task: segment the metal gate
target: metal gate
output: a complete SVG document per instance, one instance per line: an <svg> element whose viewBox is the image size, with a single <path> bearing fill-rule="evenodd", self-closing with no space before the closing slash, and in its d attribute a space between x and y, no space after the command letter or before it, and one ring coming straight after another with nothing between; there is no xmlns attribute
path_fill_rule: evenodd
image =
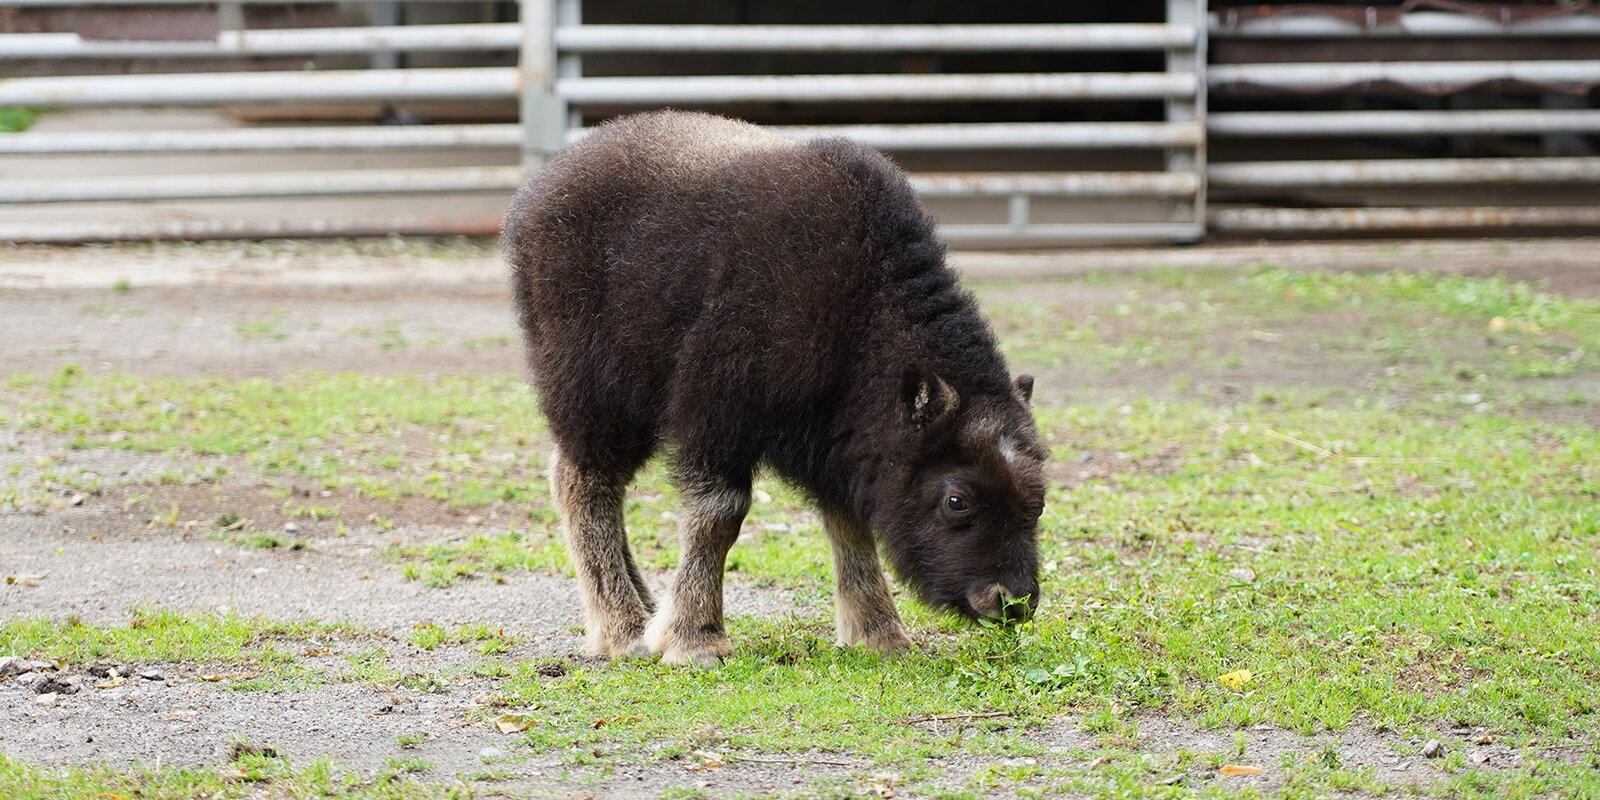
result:
<svg viewBox="0 0 1600 800"><path fill-rule="evenodd" d="M1220 111L1209 116L1208 131L1215 150L1236 142L1288 154L1280 160L1213 163L1208 174L1216 197L1241 200L1212 210L1210 231L1248 234L1452 230L1461 231L1595 228L1600 225L1600 162L1585 135L1600 134L1600 109L1588 108L1594 87L1600 84L1600 9L1579 5L1501 5L1438 0L1410 0L1397 7L1265 6L1220 10L1211 17L1210 32L1218 57L1208 68L1208 85L1218 98L1255 99L1257 105L1347 105L1337 110ZM1339 153L1339 140L1368 142L1385 152L1379 159ZM1474 137L1529 137L1525 143L1497 139L1474 146ZM1491 149L1526 151L1507 157L1472 152ZM1405 152L1433 142L1428 158ZM1361 99L1381 108L1351 109Z"/></svg>
<svg viewBox="0 0 1600 800"><path fill-rule="evenodd" d="M584 25L577 0L522 0L520 23L216 31L210 39L93 39L74 33L0 33L0 58L67 60L162 58L226 60L338 54L380 57L398 52L520 50L520 67L478 67L17 77L0 84L0 106L95 107L333 101L520 100L521 124L354 127L302 126L261 129L47 132L0 135L0 155L62 158L92 154L391 152L427 149L523 149L522 166L254 171L194 174L11 177L0 182L0 203L21 205L409 193L509 192L552 151L584 134L584 110L763 102L836 103L1022 102L1053 107L1105 101L1158 102L1162 118L1082 121L925 122L916 124L784 125L776 130L797 138L843 134L894 152L1145 151L1156 156L1150 169L940 171L913 175L915 188L931 198L985 198L997 207L996 220L947 224L943 230L953 242L1046 243L1086 239L1194 241L1204 234L1204 5L1196 0L1169 0L1166 23L1063 25ZM652 76L588 76L581 71L584 56L605 54L776 53L906 53L1034 53L1144 51L1161 57L1156 71L1122 72ZM315 217L244 221L219 220L28 222L0 223L0 239L44 241L338 234L488 232L494 221L414 213L400 218ZM1035 208L1040 198L1146 198L1160 203L1152 219L1085 222L1041 220ZM172 6L169 0L97 0L92 7ZM77 0L12 0L18 8L89 6Z"/></svg>
<svg viewBox="0 0 1600 800"><path fill-rule="evenodd" d="M298 124L217 128L45 130L0 135L0 240L35 241L494 232L505 196L549 155L614 113L666 106L730 110L780 102L793 106L773 129L798 139L845 134L914 163L912 182L933 203L960 202L961 213L940 214L947 238L967 246L1123 240L1195 241L1208 231L1246 234L1437 229L1600 228L1600 161L1592 152L1600 118L1590 99L1600 77L1600 11L1586 6L1510 6L1419 0L1384 9L1340 6L1240 6L1208 12L1204 0L1165 0L1165 22L1112 24L900 25L697 25L585 24L580 0L521 0L519 20L397 25L410 0L291 4L262 0L4 0L0 10L1 107L94 108L330 103L407 104L482 102L504 110L505 121L378 125ZM892 53L936 56L1133 58L1134 70L852 70L855 60ZM826 60L819 74L641 74L615 65L765 54ZM349 198L398 199L382 213L354 214L328 204L303 213L236 219L202 206L265 198ZM369 7L358 23L250 27L252 9ZM46 12L79 13L96 22L69 33L3 26ZM149 60L161 58L159 74L68 74ZM180 32L154 36L140 14L181 14ZM237 160L187 171L165 168L163 159L222 156ZM1504 59L1469 58L1461 48L1531 43ZM914 120L874 118L867 105L928 110ZM1533 136L1493 143L1527 152L1480 152L1478 136ZM178 210L166 217L124 218L154 201ZM1385 43L1402 43L1404 58L1363 58ZM473 65L400 63L401 58L472 58ZM137 166L123 174L95 168L94 157ZM53 207L83 212L67 222L40 216ZM938 116L955 101L975 110L958 118ZM1019 104L1035 115L984 115ZM1136 212L1095 218L1119 202ZM271 157L271 170L236 164ZM846 123L835 113L841 105L857 109ZM1224 107L1207 115L1208 92Z"/></svg>

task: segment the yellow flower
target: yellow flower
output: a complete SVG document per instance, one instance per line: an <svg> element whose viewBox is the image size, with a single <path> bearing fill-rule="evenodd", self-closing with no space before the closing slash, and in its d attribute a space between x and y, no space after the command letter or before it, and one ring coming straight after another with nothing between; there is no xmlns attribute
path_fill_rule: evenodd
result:
<svg viewBox="0 0 1600 800"><path fill-rule="evenodd" d="M1254 674L1249 670L1238 670L1219 676L1217 680L1225 686L1231 689L1240 690L1252 680Z"/></svg>

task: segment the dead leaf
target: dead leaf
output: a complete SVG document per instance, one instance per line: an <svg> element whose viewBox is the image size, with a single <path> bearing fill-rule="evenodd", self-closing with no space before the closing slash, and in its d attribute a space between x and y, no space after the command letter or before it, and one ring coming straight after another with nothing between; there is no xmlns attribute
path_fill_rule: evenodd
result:
<svg viewBox="0 0 1600 800"><path fill-rule="evenodd" d="M199 676L199 680L206 682L220 682L227 676L220 674L203 674Z"/></svg>
<svg viewBox="0 0 1600 800"><path fill-rule="evenodd" d="M1085 769L1086 771L1095 769L1111 761L1108 757L1102 756L1096 758L1087 765Z"/></svg>
<svg viewBox="0 0 1600 800"><path fill-rule="evenodd" d="M119 674L113 673L112 677L106 680L101 681L94 684L95 688L100 689L108 689L115 688L122 685L125 681L124 677Z"/></svg>
<svg viewBox="0 0 1600 800"><path fill-rule="evenodd" d="M526 731L538 723L538 719L530 714L512 713L506 713L498 716L495 721L495 726L498 731L504 734Z"/></svg>
<svg viewBox="0 0 1600 800"><path fill-rule="evenodd" d="M48 577L48 573L30 574L21 573L14 575L8 575L6 578L6 585L18 585L31 588L36 588L40 586L40 582Z"/></svg>
<svg viewBox="0 0 1600 800"><path fill-rule="evenodd" d="M618 716L596 720L591 724L591 728L597 730L606 726L620 723L637 722L642 721L642 717L638 715L618 715Z"/></svg>
<svg viewBox="0 0 1600 800"><path fill-rule="evenodd" d="M725 758L719 754L711 751L697 750L691 752L689 760L685 762L685 769L689 771L706 771L722 768L726 763Z"/></svg>
<svg viewBox="0 0 1600 800"><path fill-rule="evenodd" d="M1263 774L1263 769L1259 767L1229 764L1221 767L1218 771L1221 774L1227 776L1257 776Z"/></svg>
<svg viewBox="0 0 1600 800"><path fill-rule="evenodd" d="M1228 688L1236 690L1241 690L1253 679L1253 673L1249 670L1245 669L1241 669L1220 676L1216 679Z"/></svg>

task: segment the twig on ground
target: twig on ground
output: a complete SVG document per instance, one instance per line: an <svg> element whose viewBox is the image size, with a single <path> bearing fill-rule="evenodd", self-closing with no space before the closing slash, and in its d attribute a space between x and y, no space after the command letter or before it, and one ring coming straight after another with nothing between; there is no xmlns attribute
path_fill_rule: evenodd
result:
<svg viewBox="0 0 1600 800"><path fill-rule="evenodd" d="M1600 741L1594 742L1562 744L1540 746L1532 748L1539 751L1562 750L1579 750L1600 748Z"/></svg>
<svg viewBox="0 0 1600 800"><path fill-rule="evenodd" d="M1332 457L1336 455L1333 451L1290 435L1279 432L1269 428L1263 428L1264 432L1271 437L1293 444L1323 457Z"/></svg>
<svg viewBox="0 0 1600 800"><path fill-rule="evenodd" d="M932 716L909 719L905 723L911 725L959 720L965 720L1013 716L1012 712L997 711L995 712L988 712L942 716Z"/></svg>
<svg viewBox="0 0 1600 800"><path fill-rule="evenodd" d="M847 767L856 767L855 763L820 759L798 759L753 757L738 755L725 755L724 758L731 761L770 764L821 765L829 765Z"/></svg>

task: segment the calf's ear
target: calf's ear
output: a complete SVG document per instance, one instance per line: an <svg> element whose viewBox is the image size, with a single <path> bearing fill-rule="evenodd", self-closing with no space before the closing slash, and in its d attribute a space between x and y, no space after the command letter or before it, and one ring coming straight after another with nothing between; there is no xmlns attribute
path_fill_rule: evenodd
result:
<svg viewBox="0 0 1600 800"><path fill-rule="evenodd" d="M1034 384L1034 379L1031 375L1021 374L1015 378L1013 384L1015 390L1025 405L1030 405Z"/></svg>
<svg viewBox="0 0 1600 800"><path fill-rule="evenodd" d="M906 369L901 386L901 400L910 424L919 429L927 429L954 417L960 403L960 398L956 391L932 371L920 366L913 366Z"/></svg>

